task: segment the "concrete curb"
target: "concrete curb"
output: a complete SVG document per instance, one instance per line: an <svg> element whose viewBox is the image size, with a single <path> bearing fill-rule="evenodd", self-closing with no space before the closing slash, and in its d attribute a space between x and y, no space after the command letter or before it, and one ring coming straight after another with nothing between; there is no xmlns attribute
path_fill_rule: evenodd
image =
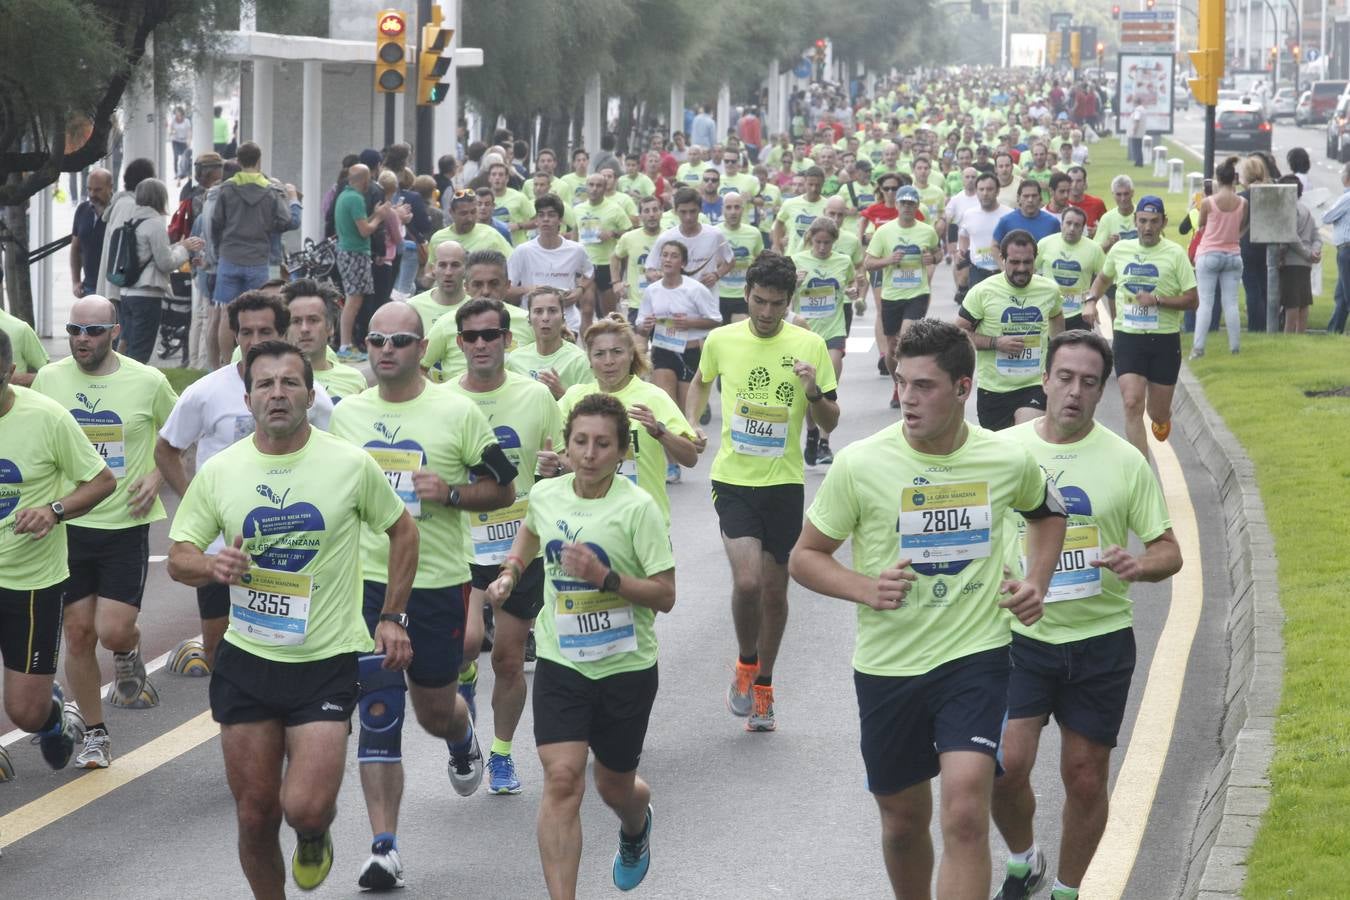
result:
<svg viewBox="0 0 1350 900"><path fill-rule="evenodd" d="M1281 690L1284 658L1281 631L1283 616L1279 601L1274 548L1250 458L1205 398L1202 387L1188 368L1182 367L1174 402L1174 419L1217 484L1223 516L1231 592L1225 626L1229 649L1224 711L1219 738L1221 757L1209 777L1192 835L1188 868L1180 896L1202 900L1240 897L1246 875L1246 860L1270 798L1268 771L1274 752L1274 728Z"/></svg>

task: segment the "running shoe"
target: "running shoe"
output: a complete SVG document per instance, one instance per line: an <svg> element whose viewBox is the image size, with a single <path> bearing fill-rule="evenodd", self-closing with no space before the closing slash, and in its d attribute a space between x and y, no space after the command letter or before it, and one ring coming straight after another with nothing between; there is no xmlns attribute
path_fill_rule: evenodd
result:
<svg viewBox="0 0 1350 900"><path fill-rule="evenodd" d="M326 829L321 835L308 837L297 832L297 843L292 856L292 875L298 887L305 891L312 891L321 885L328 875L333 863L333 846L330 832Z"/></svg>
<svg viewBox="0 0 1350 900"><path fill-rule="evenodd" d="M123 705L130 705L139 699L147 681L147 673L138 647L126 653L114 652L114 673L113 690Z"/></svg>
<svg viewBox="0 0 1350 900"><path fill-rule="evenodd" d="M1032 864L1007 862L1007 876L1002 887L993 900L1021 900L1032 897L1044 885L1047 866L1043 855L1038 849Z"/></svg>
<svg viewBox="0 0 1350 900"><path fill-rule="evenodd" d="M681 477L680 468L678 464L668 462L666 469L666 474L665 481L667 485L680 483Z"/></svg>
<svg viewBox="0 0 1350 900"><path fill-rule="evenodd" d="M507 754L490 753L487 762L487 769L489 781L489 793L499 795L514 795L521 793L521 783L517 775L512 756Z"/></svg>
<svg viewBox="0 0 1350 900"><path fill-rule="evenodd" d="M898 393L898 385L893 391L892 397L890 401L890 409L899 409L901 405Z"/></svg>
<svg viewBox="0 0 1350 900"><path fill-rule="evenodd" d="M343 347L337 351L336 355L339 360L345 363L355 363L364 362L368 359L367 354L354 347Z"/></svg>
<svg viewBox="0 0 1350 900"><path fill-rule="evenodd" d="M12 781L16 776L16 772L14 768L12 760L8 752L4 747L0 747L0 784Z"/></svg>
<svg viewBox="0 0 1350 900"><path fill-rule="evenodd" d="M819 465L828 465L835 461L827 438L820 439L816 462Z"/></svg>
<svg viewBox="0 0 1350 900"><path fill-rule="evenodd" d="M475 731L471 725L469 734L464 741L450 745L450 757L447 767L449 778L456 793L463 797L469 796L476 792L481 783L484 773L484 761Z"/></svg>
<svg viewBox="0 0 1350 900"><path fill-rule="evenodd" d="M648 805L645 827L641 835L635 838L628 837L620 827L619 844L613 864L613 878L615 886L624 891L632 890L642 882L650 867L650 849L649 845L653 818L653 809Z"/></svg>
<svg viewBox="0 0 1350 900"><path fill-rule="evenodd" d="M1079 900L1079 895L1077 889L1054 889L1050 895L1050 900Z"/></svg>
<svg viewBox="0 0 1350 900"><path fill-rule="evenodd" d="M1205 353L1205 349L1194 349L1188 354L1187 361L1192 361L1204 357Z"/></svg>
<svg viewBox="0 0 1350 900"><path fill-rule="evenodd" d="M1161 423L1154 421L1151 425L1152 432L1155 438L1160 442L1167 442L1171 429L1171 420Z"/></svg>
<svg viewBox="0 0 1350 900"><path fill-rule="evenodd" d="M803 457L805 464L809 466L816 466L818 459L818 453L820 441L819 431L816 429L808 429L804 447Z"/></svg>
<svg viewBox="0 0 1350 900"><path fill-rule="evenodd" d="M527 633L524 650L523 666L523 670L527 672L534 671L537 658L537 651L534 630L530 629Z"/></svg>
<svg viewBox="0 0 1350 900"><path fill-rule="evenodd" d="M753 684L752 709L746 723L746 730L752 732L770 732L776 730L776 724L774 715L773 690L772 685L765 685Z"/></svg>
<svg viewBox="0 0 1350 900"><path fill-rule="evenodd" d="M465 700L468 707L471 721L476 723L476 688L478 681L478 671L475 667L474 675L471 681L467 682L461 681L458 682L458 692Z"/></svg>
<svg viewBox="0 0 1350 900"><path fill-rule="evenodd" d="M75 758L76 768L89 769L109 768L112 756L110 737L105 729L97 728L85 732L82 750Z"/></svg>
<svg viewBox="0 0 1350 900"><path fill-rule="evenodd" d="M390 890L404 887L403 868L397 851L390 840L383 839L372 843L371 855L364 865L358 879L358 886L365 890Z"/></svg>
<svg viewBox="0 0 1350 900"><path fill-rule="evenodd" d="M748 717L752 710L752 687L755 679L759 673L759 665L746 665L738 659L735 665L733 681L727 690L726 701L728 710L734 715L740 717Z"/></svg>
<svg viewBox="0 0 1350 900"><path fill-rule="evenodd" d="M710 404L706 405L699 419L699 424L705 426L709 424L712 416Z"/></svg>
<svg viewBox="0 0 1350 900"><path fill-rule="evenodd" d="M39 745L42 756L49 766L56 770L65 769L73 754L75 744L83 739L83 726L80 716L73 709L65 704L61 686L57 683L53 683L52 694L53 699L61 709L61 715L57 724L51 729L34 735L33 741Z"/></svg>
<svg viewBox="0 0 1350 900"><path fill-rule="evenodd" d="M884 355L879 355L877 363L878 374L883 377L888 377L890 374Z"/></svg>

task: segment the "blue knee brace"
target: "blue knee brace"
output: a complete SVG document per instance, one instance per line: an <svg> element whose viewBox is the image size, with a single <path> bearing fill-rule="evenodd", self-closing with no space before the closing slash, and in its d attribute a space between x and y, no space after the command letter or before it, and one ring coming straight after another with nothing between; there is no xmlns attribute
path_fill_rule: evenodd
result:
<svg viewBox="0 0 1350 900"><path fill-rule="evenodd" d="M366 655L359 658L359 677L360 681L358 763L389 763L401 761L401 736L404 718L407 688L403 672L381 668L385 658L381 655Z"/></svg>

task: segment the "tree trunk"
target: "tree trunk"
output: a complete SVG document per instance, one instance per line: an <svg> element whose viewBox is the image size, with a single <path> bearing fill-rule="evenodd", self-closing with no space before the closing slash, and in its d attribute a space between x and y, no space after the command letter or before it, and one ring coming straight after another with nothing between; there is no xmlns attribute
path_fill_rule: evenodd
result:
<svg viewBox="0 0 1350 900"><path fill-rule="evenodd" d="M4 208L5 218L4 226L7 232L4 273L9 313L34 326L32 290L27 255L29 251L29 240L28 217L29 201L25 199L22 203ZM9 181L13 184L22 180L20 175L11 175Z"/></svg>
<svg viewBox="0 0 1350 900"><path fill-rule="evenodd" d="M617 123L615 131L617 139L616 153L625 154L630 146L630 139L633 121L634 98L625 95L620 97L620 104Z"/></svg>

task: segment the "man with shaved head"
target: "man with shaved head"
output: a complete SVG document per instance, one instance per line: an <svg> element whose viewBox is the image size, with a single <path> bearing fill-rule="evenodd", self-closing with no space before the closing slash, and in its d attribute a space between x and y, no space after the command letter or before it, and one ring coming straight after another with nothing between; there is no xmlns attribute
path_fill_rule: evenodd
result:
<svg viewBox="0 0 1350 900"><path fill-rule="evenodd" d="M147 678L141 654L138 621L148 565L150 524L167 516L158 496L161 480L153 455L156 436L178 399L162 371L114 352L120 330L114 305L101 295L89 294L74 303L66 327L71 356L40 369L32 389L51 398L68 411L116 479L116 490L76 522L66 525L69 578L63 590L66 682L88 726L75 764L82 768L106 768L112 760L111 739L104 721L96 647L100 643L114 655L114 677L110 704L144 709L158 704L158 694Z"/></svg>
<svg viewBox="0 0 1350 900"><path fill-rule="evenodd" d="M77 206L73 219L70 250L70 264L72 291L75 297L79 298L94 292L97 284L106 227L103 216L112 197L113 177L107 169L97 167L90 170L87 181L86 199Z"/></svg>
<svg viewBox="0 0 1350 900"><path fill-rule="evenodd" d="M423 729L447 743L450 781L461 797L476 792L485 768L468 705L456 690L465 641L466 599L470 584L469 512L485 513L514 504L516 469L503 450L486 417L471 400L427 381L418 367L426 348L420 314L406 302L392 301L373 313L366 340L377 386L345 400L333 410L332 433L370 452L394 486L417 525L421 546L435 550L420 554L404 621L414 654L405 674L380 667L382 656L362 658L358 762L373 835L372 852L357 880L365 889L390 889L404 884L396 837L403 782L401 738L405 692ZM388 584L389 543L384 535L368 528L361 537L365 619L372 633L380 622Z"/></svg>

